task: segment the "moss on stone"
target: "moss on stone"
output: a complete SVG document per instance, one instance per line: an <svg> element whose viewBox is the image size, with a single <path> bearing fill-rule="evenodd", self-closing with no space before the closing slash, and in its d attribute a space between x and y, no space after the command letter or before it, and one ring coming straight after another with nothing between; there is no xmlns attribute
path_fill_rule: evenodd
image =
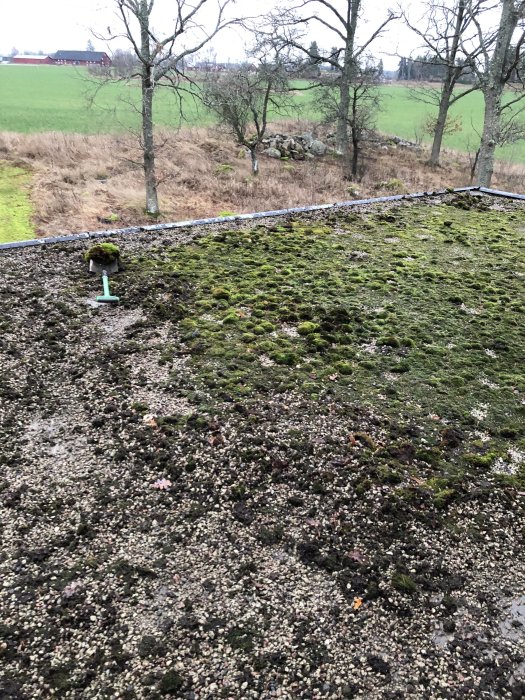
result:
<svg viewBox="0 0 525 700"><path fill-rule="evenodd" d="M84 254L84 258L88 263L91 259L96 263L101 265L110 264L120 259L120 250L118 246L112 243L106 242L98 243L90 247Z"/></svg>

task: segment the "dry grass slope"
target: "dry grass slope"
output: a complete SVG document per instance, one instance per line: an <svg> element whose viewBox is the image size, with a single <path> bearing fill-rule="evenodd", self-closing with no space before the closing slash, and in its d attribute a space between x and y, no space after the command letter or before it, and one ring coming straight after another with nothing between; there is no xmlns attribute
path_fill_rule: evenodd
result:
<svg viewBox="0 0 525 700"><path fill-rule="evenodd" d="M263 159L261 177L257 180L251 177L249 162L244 153L224 136L211 129L191 128L177 133L170 131L160 132L158 164L163 222L215 216L224 211L238 213L334 202L362 197L433 189L445 186L461 186L469 183L469 165L465 156L452 152L446 155L444 168L434 170L425 164L426 153L413 152L395 147L368 149L365 154L366 172L358 186L341 179L339 160L330 157L314 162L288 162ZM135 139L129 135L87 135L58 133L20 134L0 132L0 156L33 172L33 203L37 235L54 235L72 231L131 225L148 221L143 210L143 189L139 150ZM522 192L524 184L524 166L500 164L493 182L494 186ZM278 124L278 130L296 133L312 128L309 123Z"/></svg>

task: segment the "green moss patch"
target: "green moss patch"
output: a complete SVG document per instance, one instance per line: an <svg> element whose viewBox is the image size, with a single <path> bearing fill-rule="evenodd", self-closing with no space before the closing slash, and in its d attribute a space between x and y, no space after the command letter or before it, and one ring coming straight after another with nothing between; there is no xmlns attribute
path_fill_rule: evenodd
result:
<svg viewBox="0 0 525 700"><path fill-rule="evenodd" d="M174 304L154 307L174 320L201 386L228 400L252 399L295 390L313 398L329 393L398 422L416 425L425 439L448 455L452 448L442 444L440 433L447 425L468 436L452 450L464 468L488 470L498 457L505 458L508 442L501 431L521 423L525 383L520 368L524 344L523 291L523 239L521 215L491 209L455 195L450 204L400 206L389 211L347 216L342 212L331 213L325 223L288 219L276 225L214 233L183 247L158 249L149 258L132 261L122 283L122 293L130 294L135 280L142 285L149 276L166 278ZM462 232L461 241L451 238L450 230ZM159 290L149 290L145 303ZM483 433L485 442L476 442L476 435ZM437 497L440 502L448 500L449 493ZM523 447L523 434L514 441Z"/></svg>
<svg viewBox="0 0 525 700"><path fill-rule="evenodd" d="M91 260L99 264L108 264L112 263L120 258L120 251L117 245L107 242L97 243L89 248L84 255L84 258L87 262Z"/></svg>

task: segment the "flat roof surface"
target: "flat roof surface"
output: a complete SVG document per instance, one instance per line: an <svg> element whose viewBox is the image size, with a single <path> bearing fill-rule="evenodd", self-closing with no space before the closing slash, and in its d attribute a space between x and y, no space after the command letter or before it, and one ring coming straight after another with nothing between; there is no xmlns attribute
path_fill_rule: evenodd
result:
<svg viewBox="0 0 525 700"><path fill-rule="evenodd" d="M525 673L523 521L525 486L524 202L466 192L181 228L109 236L120 245L123 270L111 278L111 291L122 300L115 307L96 304L101 278L89 274L82 255L94 241L83 239L0 251L0 424L2 428L0 511L3 544L0 571L1 692L7 697L268 698L516 698L522 692Z"/></svg>

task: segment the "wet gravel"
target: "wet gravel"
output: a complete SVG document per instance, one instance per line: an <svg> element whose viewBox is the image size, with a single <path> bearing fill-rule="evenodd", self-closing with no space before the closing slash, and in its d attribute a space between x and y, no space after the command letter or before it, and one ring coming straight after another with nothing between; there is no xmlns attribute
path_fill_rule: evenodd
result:
<svg viewBox="0 0 525 700"><path fill-rule="evenodd" d="M188 700L255 698L466 699L525 698L525 629L524 494L481 480L473 481L460 500L439 511L422 498L402 499L402 484L373 482L365 489L359 487L368 476L370 444L389 445L391 425L354 404L335 403L328 392L315 401L297 394L268 395L251 401L220 401L199 387L173 321L158 322L137 297L110 308L93 305L99 280L88 276L82 258L85 242L0 253L0 539L0 698L184 698ZM147 253L210 231L198 229L121 239L127 255ZM164 354L167 343L174 348L168 361Z"/></svg>

